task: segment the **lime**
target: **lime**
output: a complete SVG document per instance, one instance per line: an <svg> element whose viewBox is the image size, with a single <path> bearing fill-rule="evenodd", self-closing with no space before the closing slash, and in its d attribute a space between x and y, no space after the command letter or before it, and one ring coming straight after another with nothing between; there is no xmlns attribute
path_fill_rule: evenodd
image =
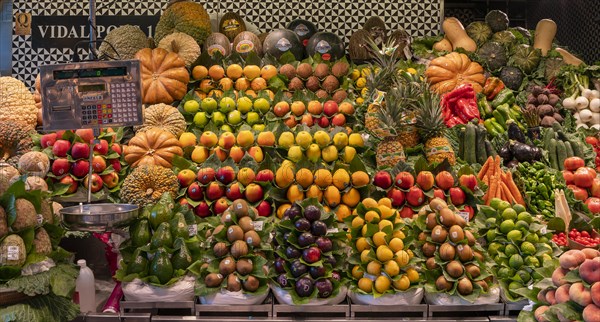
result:
<svg viewBox="0 0 600 322"><path fill-rule="evenodd" d="M553 260L552 256L549 254L543 254L540 261L543 263L550 262L554 261Z"/></svg>
<svg viewBox="0 0 600 322"><path fill-rule="evenodd" d="M503 279L512 277L513 275L514 277L514 270L508 267L501 267L498 271L498 277Z"/></svg>
<svg viewBox="0 0 600 322"><path fill-rule="evenodd" d="M507 257L509 257L515 254L519 254L519 250L515 245L511 244L507 244L505 248L504 253Z"/></svg>
<svg viewBox="0 0 600 322"><path fill-rule="evenodd" d="M492 230L488 230L488 232L486 234L486 238L488 242L491 242L495 240L496 236L496 230L494 229L490 229Z"/></svg>
<svg viewBox="0 0 600 322"><path fill-rule="evenodd" d="M532 234L528 234L525 239L526 241L534 244L539 242L539 236L535 233L530 233Z"/></svg>
<svg viewBox="0 0 600 322"><path fill-rule="evenodd" d="M264 124L256 124L252 125L252 130L257 132L261 132L265 131L266 125Z"/></svg>
<svg viewBox="0 0 600 322"><path fill-rule="evenodd" d="M221 112L226 114L234 110L236 106L236 104L232 97L223 97L219 103L219 109Z"/></svg>
<svg viewBox="0 0 600 322"><path fill-rule="evenodd" d="M213 98L209 97L210 98L204 98L201 103L201 109L206 112L210 113L216 110L218 105L217 101Z"/></svg>
<svg viewBox="0 0 600 322"><path fill-rule="evenodd" d="M222 132L234 132L233 128L228 124L223 124L220 128Z"/></svg>
<svg viewBox="0 0 600 322"><path fill-rule="evenodd" d="M516 226L515 228L520 230L524 232L528 232L529 230L529 224L527 222L520 220L516 222Z"/></svg>
<svg viewBox="0 0 600 322"><path fill-rule="evenodd" d="M186 113L195 113L199 110L200 106L199 102L198 102L195 100L189 100L185 102L183 107Z"/></svg>
<svg viewBox="0 0 600 322"><path fill-rule="evenodd" d="M235 125L239 124L242 120L242 116L240 111L236 110L234 110L228 113L227 119L230 124Z"/></svg>
<svg viewBox="0 0 600 322"><path fill-rule="evenodd" d="M521 212L520 211L517 217L517 220L522 221L520 220L527 222L529 225L532 221L532 215L529 213L525 211Z"/></svg>
<svg viewBox="0 0 600 322"><path fill-rule="evenodd" d="M512 207L516 212L520 214L521 213L526 211L526 208L522 205L518 204L514 204Z"/></svg>
<svg viewBox="0 0 600 322"><path fill-rule="evenodd" d="M208 125L209 120L207 116L206 112L197 112L194 117L193 119L193 123L196 125L201 126L205 126L207 123Z"/></svg>
<svg viewBox="0 0 600 322"><path fill-rule="evenodd" d="M495 209L498 210L499 210L500 203L501 203L504 201L499 198L492 198L492 200L490 202L490 206Z"/></svg>
<svg viewBox="0 0 600 322"><path fill-rule="evenodd" d="M523 264L523 258L518 254L513 254L509 259L509 266L514 269L519 269Z"/></svg>
<svg viewBox="0 0 600 322"><path fill-rule="evenodd" d="M508 287L509 291L510 294L514 297L518 296L519 295L513 292L513 291L517 289L522 288L523 286L521 283L514 281L510 283Z"/></svg>
<svg viewBox="0 0 600 322"><path fill-rule="evenodd" d="M261 120L261 118L259 114L255 112L248 112L246 116L246 123L248 123L250 125L254 125L260 122Z"/></svg>
<svg viewBox="0 0 600 322"><path fill-rule="evenodd" d="M488 247L488 253L492 256L493 256L497 255L503 246L502 244L494 242L492 242Z"/></svg>
<svg viewBox="0 0 600 322"><path fill-rule="evenodd" d="M486 226L489 227L494 227L496 224L496 218L493 217L491 218L486 219Z"/></svg>
<svg viewBox="0 0 600 322"><path fill-rule="evenodd" d="M548 243L549 239L545 236L541 236L543 237L539 237L539 243Z"/></svg>
<svg viewBox="0 0 600 322"><path fill-rule="evenodd" d="M540 267L540 261L534 256L527 256L525 260L525 265L535 268Z"/></svg>
<svg viewBox="0 0 600 322"><path fill-rule="evenodd" d="M514 209L510 208L506 208L502 213L502 218L505 220L513 220L513 221L517 219L517 213Z"/></svg>
<svg viewBox="0 0 600 322"><path fill-rule="evenodd" d="M501 233L506 234L507 234L514 229L515 225L514 221L512 220L504 220L500 225L500 229Z"/></svg>
<svg viewBox="0 0 600 322"><path fill-rule="evenodd" d="M505 201L501 201L498 206L498 209L496 209L500 212L502 212L506 209L510 208L511 206L509 202Z"/></svg>
<svg viewBox="0 0 600 322"><path fill-rule="evenodd" d="M528 271L524 270L520 270L517 272L517 276L525 283L529 282L531 278L531 274Z"/></svg>
<svg viewBox="0 0 600 322"><path fill-rule="evenodd" d="M522 240L523 236L522 232L519 230L511 230L507 235L507 237L510 241L517 242Z"/></svg>
<svg viewBox="0 0 600 322"><path fill-rule="evenodd" d="M536 250L535 245L530 242L526 241L522 243L520 248L522 253L525 255L532 255L536 253Z"/></svg>

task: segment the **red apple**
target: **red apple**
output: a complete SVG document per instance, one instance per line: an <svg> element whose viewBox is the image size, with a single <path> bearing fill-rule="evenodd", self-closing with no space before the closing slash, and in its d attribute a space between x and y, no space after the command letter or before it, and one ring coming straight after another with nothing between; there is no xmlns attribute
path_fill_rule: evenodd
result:
<svg viewBox="0 0 600 322"><path fill-rule="evenodd" d="M59 183L67 185L70 185L68 189L65 193L66 194L71 194L76 192L78 188L78 182L73 178L69 175L67 175L59 180Z"/></svg>
<svg viewBox="0 0 600 322"><path fill-rule="evenodd" d="M93 129L79 129L75 131L75 134L80 137L83 141L87 143L91 143L94 139L94 136Z"/></svg>
<svg viewBox="0 0 600 322"><path fill-rule="evenodd" d="M73 159L87 159L89 158L90 148L88 144L79 142L76 142L72 145L71 150L71 155Z"/></svg>
<svg viewBox="0 0 600 322"><path fill-rule="evenodd" d="M276 116L280 118L286 115L290 110L290 105L286 102L278 102L273 108L273 112Z"/></svg>
<svg viewBox="0 0 600 322"><path fill-rule="evenodd" d="M93 150L95 154L105 155L108 154L109 148L108 142L106 140L102 139L101 138L100 143L95 144Z"/></svg>
<svg viewBox="0 0 600 322"><path fill-rule="evenodd" d="M466 205L465 204L463 212L464 211L465 211L469 213L469 220L471 220L474 216L475 213L473 207L469 206L470 205Z"/></svg>
<svg viewBox="0 0 600 322"><path fill-rule="evenodd" d="M595 197L600 198L600 178L594 178L590 191L591 196Z"/></svg>
<svg viewBox="0 0 600 322"><path fill-rule="evenodd" d="M110 162L111 165L115 171L116 172L118 173L119 172L122 170L122 166L119 159L111 159Z"/></svg>
<svg viewBox="0 0 600 322"><path fill-rule="evenodd" d="M436 188L435 190L434 188L434 198L439 198L443 200L446 200L446 197L444 191L440 189Z"/></svg>
<svg viewBox="0 0 600 322"><path fill-rule="evenodd" d="M477 186L477 178L475 175L471 174L467 175L462 175L459 179L459 183L460 185L468 188L472 191L474 191Z"/></svg>
<svg viewBox="0 0 600 322"><path fill-rule="evenodd" d="M237 146L233 146L229 152L229 156L236 164L240 162L244 156L245 154L244 150L241 147ZM218 151L224 151L220 149L219 148L216 153L218 154L219 153Z"/></svg>
<svg viewBox="0 0 600 322"><path fill-rule="evenodd" d="M56 133L57 135L57 139L62 139L66 132L67 133L73 133L73 131L69 130L57 130Z"/></svg>
<svg viewBox="0 0 600 322"><path fill-rule="evenodd" d="M380 171L375 174L373 181L373 184L378 187L383 189L387 189L391 187L393 182L392 179L391 175L386 171Z"/></svg>
<svg viewBox="0 0 600 322"><path fill-rule="evenodd" d="M271 170L267 169L263 169L257 173L255 180L257 182L271 182L273 179L274 181L274 174Z"/></svg>
<svg viewBox="0 0 600 322"><path fill-rule="evenodd" d="M208 186L205 191L205 193L206 197L210 200L216 200L224 196L225 190L225 189L222 185L217 182L212 181Z"/></svg>
<svg viewBox="0 0 600 322"><path fill-rule="evenodd" d="M60 139L55 142L52 147L52 151L55 156L60 157L66 157L71 147L71 143L69 141Z"/></svg>
<svg viewBox="0 0 600 322"><path fill-rule="evenodd" d="M196 174L192 170L188 169L185 169L180 171L177 175L180 187L187 187L193 183L196 178Z"/></svg>
<svg viewBox="0 0 600 322"><path fill-rule="evenodd" d="M334 101L332 100L328 100L330 101L326 101L323 105L323 112L326 116L330 117L339 112L339 108L338 104Z"/></svg>
<svg viewBox="0 0 600 322"><path fill-rule="evenodd" d="M197 178L197 180L202 184L206 185L215 180L215 170L212 168L203 168L198 171Z"/></svg>
<svg viewBox="0 0 600 322"><path fill-rule="evenodd" d="M226 166L221 168L217 171L216 176L217 180L226 185L232 182L235 178L235 173L234 169L230 166Z"/></svg>
<svg viewBox="0 0 600 322"><path fill-rule="evenodd" d="M57 140L57 134L55 133L49 133L41 136L40 141L41 147L44 148L51 146L55 145L54 144Z"/></svg>
<svg viewBox="0 0 600 322"><path fill-rule="evenodd" d="M101 178L97 173L93 173L92 176L91 188L91 192L93 193L97 192L103 188L103 182ZM88 186L89 176L86 176L83 182L84 187L89 190Z"/></svg>
<svg viewBox="0 0 600 322"><path fill-rule="evenodd" d="M220 199L216 201L213 205L213 211L215 215L219 215L226 211L229 206L229 204L226 198L220 198Z"/></svg>
<svg viewBox="0 0 600 322"><path fill-rule="evenodd" d="M579 187L575 185L568 185L567 187L572 190L572 191L574 195L575 199L579 200L584 201L588 199L588 194L586 190Z"/></svg>
<svg viewBox="0 0 600 322"><path fill-rule="evenodd" d="M218 145L222 148L228 150L235 145L236 141L236 139L232 132L225 132L220 135L218 142Z"/></svg>
<svg viewBox="0 0 600 322"><path fill-rule="evenodd" d="M107 167L106 160L103 156L99 155L97 155L93 157L92 161L92 165L94 172L99 173L103 172Z"/></svg>
<svg viewBox="0 0 600 322"><path fill-rule="evenodd" d="M322 128L324 128L329 127L330 123L328 118L324 116L317 119L317 124Z"/></svg>
<svg viewBox="0 0 600 322"><path fill-rule="evenodd" d="M422 190L427 191L433 188L434 182L434 178L433 174L429 171L422 171L417 175L416 182Z"/></svg>
<svg viewBox="0 0 600 322"><path fill-rule="evenodd" d="M122 149L121 145L120 145L117 143L113 143L111 146L111 150L115 152L119 155L123 154L122 153Z"/></svg>
<svg viewBox="0 0 600 322"><path fill-rule="evenodd" d="M117 186L119 182L119 177L117 173L115 172L111 172L108 174L100 176L104 184L107 188L111 189Z"/></svg>
<svg viewBox="0 0 600 322"><path fill-rule="evenodd" d="M406 199L407 201L411 206L416 207L422 205L425 201L425 196L423 190L415 186L411 187L406 195Z"/></svg>
<svg viewBox="0 0 600 322"><path fill-rule="evenodd" d="M226 196L230 201L234 201L242 198L243 197L243 193L241 192L240 185L238 182L236 182L227 187L225 194Z"/></svg>
<svg viewBox="0 0 600 322"><path fill-rule="evenodd" d="M82 178L88 175L90 165L88 161L84 159L82 159L77 161L72 165L71 172L73 175L79 178Z"/></svg>
<svg viewBox="0 0 600 322"><path fill-rule="evenodd" d="M272 209L271 205L268 201L264 200L257 206L257 209L259 216L266 217L270 216L272 213Z"/></svg>
<svg viewBox="0 0 600 322"><path fill-rule="evenodd" d="M56 158L52 164L52 168L51 170L54 175L58 177L62 176L70 172L71 165L67 158L58 158L57 160Z"/></svg>
<svg viewBox="0 0 600 322"><path fill-rule="evenodd" d="M449 189L454 186L454 179L451 173L447 171L442 171L436 175L435 180L437 186L441 189L445 191Z"/></svg>
<svg viewBox="0 0 600 322"><path fill-rule="evenodd" d="M203 218L211 215L211 211L209 206L206 202L202 201L194 208L194 211L195 215Z"/></svg>
<svg viewBox="0 0 600 322"><path fill-rule="evenodd" d="M407 206L406 206L402 208L399 213L401 218L411 218L414 216L414 212L412 208Z"/></svg>
<svg viewBox="0 0 600 322"><path fill-rule="evenodd" d="M456 206L459 206L464 204L466 200L466 195L464 191L461 188L457 187L453 187L449 189L450 199L451 199L451 203Z"/></svg>
<svg viewBox="0 0 600 322"><path fill-rule="evenodd" d="M387 194L387 197L392 200L392 206L398 208L402 206L404 204L405 200L405 193L402 191L398 189L392 188L394 189L389 190Z"/></svg>
<svg viewBox="0 0 600 322"><path fill-rule="evenodd" d="M195 201L198 201L204 199L204 193L202 187L195 182L192 182L187 189L187 196L191 199Z"/></svg>
<svg viewBox="0 0 600 322"><path fill-rule="evenodd" d="M331 119L331 123L336 126L344 126L346 123L346 118L344 114L337 114Z"/></svg>
<svg viewBox="0 0 600 322"><path fill-rule="evenodd" d="M250 183L246 188L244 192L245 196L245 198L248 202L253 203L260 201L264 196L263 188L259 185L254 183Z"/></svg>
<svg viewBox="0 0 600 322"><path fill-rule="evenodd" d="M599 214L600 212L600 198L595 197L591 197L586 200L585 203L589 210L594 214Z"/></svg>
<svg viewBox="0 0 600 322"><path fill-rule="evenodd" d="M407 190L414 185L415 180L412 174L408 172L401 172L396 175L395 180L395 182L394 180L396 186L402 189Z"/></svg>
<svg viewBox="0 0 600 322"><path fill-rule="evenodd" d="M249 148L248 153L256 162L260 163L264 160L264 156L262 148L259 146L253 146Z"/></svg>

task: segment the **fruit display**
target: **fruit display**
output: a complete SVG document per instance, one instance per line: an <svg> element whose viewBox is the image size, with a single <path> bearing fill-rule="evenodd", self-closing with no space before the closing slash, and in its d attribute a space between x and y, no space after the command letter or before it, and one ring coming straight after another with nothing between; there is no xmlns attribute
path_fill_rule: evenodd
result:
<svg viewBox="0 0 600 322"><path fill-rule="evenodd" d="M593 214L597 214L600 213L600 178L598 178L595 170L588 167L584 167L585 163L583 159L576 157L566 158L564 162L564 169L562 174L567 186L573 193L575 199L582 201Z"/></svg>
<svg viewBox="0 0 600 322"><path fill-rule="evenodd" d="M339 161L346 164L350 164L360 153L364 151L365 144L364 139L359 133L352 133L348 134L344 129L337 129L330 133L323 130L317 130L298 128L296 133L288 131L282 132L279 136L277 142L277 147L283 150L282 154L292 161L297 163L303 160L307 160L313 163L318 163L323 162L328 164L332 164Z"/></svg>
<svg viewBox="0 0 600 322"><path fill-rule="evenodd" d="M555 192L558 188L563 190L567 188L565 183L558 171L550 168L541 162L536 162L532 164L526 162L518 164L515 174L516 179L524 194L527 210L533 214L540 214L549 219L555 216Z"/></svg>
<svg viewBox="0 0 600 322"><path fill-rule="evenodd" d="M533 319L539 322L557 320L575 320L587 322L597 321L600 314L600 300L598 296L600 277L599 271L600 267L600 251L589 248L579 250L568 250L558 258L558 264L548 269L537 269L553 283L549 284L544 281L539 282L533 289L525 293L534 304L533 311L521 311L519 318Z"/></svg>
<svg viewBox="0 0 600 322"><path fill-rule="evenodd" d="M480 207L480 212L483 216L477 217L477 224L480 235L485 236L487 243L485 247L488 253L494 260L496 264L493 268L494 274L499 281L501 286L503 298L513 302L520 301L523 297L514 291L518 289L526 288L542 279L539 275L535 274L534 270L540 267L550 265L553 259L554 250L548 243L548 239L552 237L552 233L543 233L544 227L538 219L527 211L524 206L517 204L512 204L497 198L493 198L489 206Z"/></svg>
<svg viewBox="0 0 600 322"><path fill-rule="evenodd" d="M291 129L297 128L297 125L302 125L311 128L322 128L328 130L336 129L334 127L348 127L356 123L355 118L355 109L354 104L346 100L339 104L333 100L329 100L322 102L315 100L311 100L307 102L297 100L290 102L283 100L275 104L274 109L275 116L282 118L286 126Z"/></svg>
<svg viewBox="0 0 600 322"><path fill-rule="evenodd" d="M329 98L339 104L348 97L347 88L347 84L344 83L350 70L350 64L344 59L330 62L326 61L300 62L296 62L284 64L279 68L278 72L283 78L287 86L287 89L290 94L300 91L307 90L313 93L320 99L325 99Z"/></svg>
<svg viewBox="0 0 600 322"><path fill-rule="evenodd" d="M226 294L230 292L241 292L258 298L244 304L260 304L268 294L268 271L267 260L271 259L272 249L269 243L272 224L263 217L244 200L235 200L220 217L218 223L212 223L211 230L208 234L207 242L208 254L204 257L205 262L199 279L204 281L198 293L204 303L209 302L216 303L215 293Z"/></svg>
<svg viewBox="0 0 600 322"><path fill-rule="evenodd" d="M467 222L452 210L448 206L442 199L436 198L431 201L428 207L424 209L424 214L419 216L416 223L421 231L417 237L419 250L424 255L426 270L424 276L426 297L429 303L441 304L458 302L464 304L477 302L479 298L496 297L491 302L497 302L497 294L493 293L492 284L493 275L489 269L488 258L476 239L476 235L470 229L465 229Z"/></svg>
<svg viewBox="0 0 600 322"><path fill-rule="evenodd" d="M359 204L354 215L347 217L345 221L350 230L350 238L349 242L352 246L352 255L349 259L349 276L353 281L350 291L355 293L373 296L375 299L381 296L406 292L406 303L419 304L422 298L421 278L413 251L409 247L411 239L406 236L409 232L408 226L405 225L398 211L393 209L391 199L382 199L378 202L368 197Z"/></svg>
<svg viewBox="0 0 600 322"><path fill-rule="evenodd" d="M344 251L343 240L346 233L337 229L333 213L324 211L315 198L309 198L300 203L295 203L285 211L282 219L275 226L275 251L274 272L272 278L272 286L275 296L279 302L299 305L308 303L315 304L319 303L324 304L329 301L334 301L338 303L344 300L346 290L343 274L345 270Z"/></svg>

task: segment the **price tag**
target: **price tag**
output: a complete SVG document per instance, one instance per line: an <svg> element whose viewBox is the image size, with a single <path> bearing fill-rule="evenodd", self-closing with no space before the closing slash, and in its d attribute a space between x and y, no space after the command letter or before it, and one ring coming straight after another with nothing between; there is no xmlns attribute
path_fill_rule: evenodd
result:
<svg viewBox="0 0 600 322"><path fill-rule="evenodd" d="M470 216L469 212L460 211L460 212L456 213L460 216L468 223L469 221L469 216Z"/></svg>
<svg viewBox="0 0 600 322"><path fill-rule="evenodd" d="M19 260L20 258L20 250L18 246L8 246L7 249L7 259L10 260Z"/></svg>
<svg viewBox="0 0 600 322"><path fill-rule="evenodd" d="M43 223L43 221L44 219L42 214L37 214L37 219L38 225L42 225Z"/></svg>
<svg viewBox="0 0 600 322"><path fill-rule="evenodd" d="M264 222L262 221L253 221L253 226L255 231L261 231L263 230Z"/></svg>
<svg viewBox="0 0 600 322"><path fill-rule="evenodd" d="M192 224L194 225L189 225L188 228L189 236L195 236L197 233L197 224Z"/></svg>
<svg viewBox="0 0 600 322"><path fill-rule="evenodd" d="M542 234L546 234L547 232L547 226L543 226L540 230L540 231Z"/></svg>
<svg viewBox="0 0 600 322"><path fill-rule="evenodd" d="M327 234L332 234L337 233L339 232L338 228L330 228L327 230Z"/></svg>

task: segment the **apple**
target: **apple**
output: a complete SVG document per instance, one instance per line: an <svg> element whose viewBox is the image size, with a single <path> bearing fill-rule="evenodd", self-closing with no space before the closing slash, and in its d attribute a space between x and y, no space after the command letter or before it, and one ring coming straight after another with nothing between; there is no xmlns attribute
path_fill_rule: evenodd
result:
<svg viewBox="0 0 600 322"><path fill-rule="evenodd" d="M261 163L264 159L264 154L262 148L259 146L253 146L248 150L248 154L258 163Z"/></svg>
<svg viewBox="0 0 600 322"><path fill-rule="evenodd" d="M255 181L258 182L270 182L274 180L274 172L268 169L263 169L258 172L255 178Z"/></svg>
<svg viewBox="0 0 600 322"><path fill-rule="evenodd" d="M69 175L67 175L59 180L60 185L61 184L70 185L65 194L71 194L76 192L78 188L78 182L73 178Z"/></svg>
<svg viewBox="0 0 600 322"><path fill-rule="evenodd" d="M62 176L70 172L71 165L67 158L58 158L53 161L51 170L54 175L58 177Z"/></svg>
<svg viewBox="0 0 600 322"><path fill-rule="evenodd" d="M187 189L187 196L191 199L195 201L198 201L204 199L204 193L202 188L198 183L194 182L192 183L191 183Z"/></svg>
<svg viewBox="0 0 600 322"><path fill-rule="evenodd" d="M323 105L323 112L326 116L330 117L339 112L339 108L338 104L334 101L332 100L328 100L330 101L326 101Z"/></svg>
<svg viewBox="0 0 600 322"><path fill-rule="evenodd" d="M227 151L219 147L217 147L213 149L213 152L221 162L225 161L227 159L228 155Z"/></svg>
<svg viewBox="0 0 600 322"><path fill-rule="evenodd" d="M188 209L193 210L194 208L189 202L186 198L182 198L179 200L179 204L183 206L186 206Z"/></svg>
<svg viewBox="0 0 600 322"><path fill-rule="evenodd" d="M243 185L246 186L253 182L255 180L256 176L254 171L250 168L243 168L241 169L240 169L237 175L237 181Z"/></svg>
<svg viewBox="0 0 600 322"><path fill-rule="evenodd" d="M585 202L585 204L588 208L593 214L600 214L600 198L594 197L589 197Z"/></svg>
<svg viewBox="0 0 600 322"><path fill-rule="evenodd" d="M206 131L201 134L200 139L200 141L199 139L200 144L206 147L213 147L218 144L218 139L215 133L214 133L210 131Z"/></svg>
<svg viewBox="0 0 600 322"><path fill-rule="evenodd" d="M103 188L103 182L101 178L97 173L93 173L92 176L91 188L91 192L93 193L97 192ZM83 182L84 188L89 189L88 185L89 177L90 176L86 176Z"/></svg>
<svg viewBox="0 0 600 322"><path fill-rule="evenodd" d="M475 175L471 174L467 175L462 175L459 179L459 183L460 185L468 188L472 191L475 191L475 189L477 186L477 178Z"/></svg>
<svg viewBox="0 0 600 322"><path fill-rule="evenodd" d="M383 189L387 189L391 187L393 182L391 175L386 171L380 171L375 174L373 181L373 184L378 187Z"/></svg>
<svg viewBox="0 0 600 322"><path fill-rule="evenodd" d="M433 174L429 171L422 171L417 175L416 182L422 190L427 191L431 189L433 187L434 183L434 178Z"/></svg>
<svg viewBox="0 0 600 322"><path fill-rule="evenodd" d="M189 169L185 169L180 171L177 175L178 180L181 187L187 187L193 183L196 178L196 174L191 170Z"/></svg>
<svg viewBox="0 0 600 322"><path fill-rule="evenodd" d="M228 150L232 148L230 147L233 147L235 143L235 136L230 132L225 132L221 134L219 138L218 145L222 148Z"/></svg>
<svg viewBox="0 0 600 322"><path fill-rule="evenodd" d="M453 187L449 189L449 191L451 202L454 206L459 206L465 203L466 199L466 195L464 191L461 188L457 187Z"/></svg>
<svg viewBox="0 0 600 322"><path fill-rule="evenodd" d="M309 127L311 127L313 126L315 122L314 117L310 114L304 114L301 118L300 123Z"/></svg>
<svg viewBox="0 0 600 322"><path fill-rule="evenodd" d="M405 200L405 193L402 191L398 189L392 188L394 189L389 190L387 194L387 196L392 202L392 206L397 208L402 206L404 204Z"/></svg>
<svg viewBox="0 0 600 322"><path fill-rule="evenodd" d="M91 143L94 139L95 138L94 136L93 129L77 129L75 132L76 135L80 137L83 141L87 143Z"/></svg>
<svg viewBox="0 0 600 322"><path fill-rule="evenodd" d="M401 172L396 175L395 180L395 182L394 180L396 186L402 189L406 190L413 186L415 182L415 180L412 174L408 172Z"/></svg>
<svg viewBox="0 0 600 322"><path fill-rule="evenodd" d="M116 172L120 172L122 170L122 166L119 159L112 159L109 161L111 165L115 171Z"/></svg>
<svg viewBox="0 0 600 322"><path fill-rule="evenodd" d="M230 201L234 201L243 198L243 194L241 190L240 185L237 181L226 188L225 195Z"/></svg>
<svg viewBox="0 0 600 322"><path fill-rule="evenodd" d="M100 142L94 145L93 150L95 154L105 155L108 154L109 148L108 142L106 140L102 139L101 138Z"/></svg>
<svg viewBox="0 0 600 322"><path fill-rule="evenodd" d="M72 165L71 172L74 176L78 178L82 178L86 176L88 174L90 165L88 161L84 159L82 159L77 161Z"/></svg>
<svg viewBox="0 0 600 322"><path fill-rule="evenodd" d="M76 142L72 145L71 150L71 155L73 159L88 159L90 151L90 148L88 144L79 142Z"/></svg>
<svg viewBox="0 0 600 322"><path fill-rule="evenodd" d="M271 215L272 213L272 209L271 205L268 201L264 200L257 206L257 209L259 216L263 217L267 217Z"/></svg>
<svg viewBox="0 0 600 322"><path fill-rule="evenodd" d="M211 215L211 211L209 206L206 202L202 201L194 208L194 213L196 216L201 217L203 218Z"/></svg>
<svg viewBox="0 0 600 322"><path fill-rule="evenodd" d="M57 137L57 139L62 139L66 132L67 133L75 133L71 130L58 130L56 131Z"/></svg>
<svg viewBox="0 0 600 322"><path fill-rule="evenodd" d="M93 157L92 162L92 167L94 171L94 172L99 173L103 172L106 168L107 166L106 161L104 157L100 155L97 155Z"/></svg>
<svg viewBox="0 0 600 322"><path fill-rule="evenodd" d="M435 180L437 186L441 189L445 191L449 189L454 186L454 178L450 172L446 171L441 171L436 175Z"/></svg>
<svg viewBox="0 0 600 322"><path fill-rule="evenodd" d="M317 124L322 128L324 128L329 127L330 123L328 118L324 116L321 117L317 119Z"/></svg>
<svg viewBox="0 0 600 322"><path fill-rule="evenodd" d="M435 188L434 191L434 198L439 198L443 200L446 200L446 197L444 191L438 188Z"/></svg>
<svg viewBox="0 0 600 322"><path fill-rule="evenodd" d="M111 150L115 152L119 155L123 154L122 153L122 149L121 145L120 145L117 143L113 143L111 146Z"/></svg>
<svg viewBox="0 0 600 322"><path fill-rule="evenodd" d="M55 133L48 133L50 134L45 134L41 136L40 141L42 148L46 148L50 146L53 146L54 144L57 140L57 134Z"/></svg>
<svg viewBox="0 0 600 322"><path fill-rule="evenodd" d="M282 102L278 102L273 108L273 112L276 116L281 118L282 117L286 115L286 114L290 112L290 106L287 102L283 101Z"/></svg>
<svg viewBox="0 0 600 322"><path fill-rule="evenodd" d="M409 189L409 190L406 195L406 199L409 204L414 207L416 207L422 205L425 201L425 196L423 190L415 186L414 186Z"/></svg>
<svg viewBox="0 0 600 322"><path fill-rule="evenodd" d="M213 181L208 186L205 191L205 193L206 197L210 200L216 200L224 196L225 192L225 188L218 183Z"/></svg>
<svg viewBox="0 0 600 322"><path fill-rule="evenodd" d="M101 176L101 178L104 184L107 188L111 189L117 186L119 182L119 177L117 173L115 172L111 172L111 173L104 175Z"/></svg>
<svg viewBox="0 0 600 322"><path fill-rule="evenodd" d="M246 188L244 192L245 198L248 202L253 203L257 202L263 199L264 195L263 188L259 185L254 183L250 183Z"/></svg>
<svg viewBox="0 0 600 322"><path fill-rule="evenodd" d="M223 213L229 208L229 204L226 198L220 198L220 199L216 201L213 205L213 211L215 215L219 215Z"/></svg>
<svg viewBox="0 0 600 322"><path fill-rule="evenodd" d="M241 147L237 146L233 146L229 152L229 156L235 163L239 163L241 161L245 154L244 150Z"/></svg>
<svg viewBox="0 0 600 322"><path fill-rule="evenodd" d="M346 118L344 114L336 114L336 115L332 117L331 123L336 126L344 126L346 123Z"/></svg>
<svg viewBox="0 0 600 322"><path fill-rule="evenodd" d="M61 139L55 141L52 147L52 151L55 156L60 157L66 157L71 147L71 143L67 140L63 140Z"/></svg>
<svg viewBox="0 0 600 322"><path fill-rule="evenodd" d="M235 178L235 173L234 169L230 166L226 166L219 169L216 174L216 179L222 183L226 185L232 182Z"/></svg>
<svg viewBox="0 0 600 322"><path fill-rule="evenodd" d="M401 218L411 218L414 216L414 212L412 208L407 206L405 206L400 210L399 214Z"/></svg>
<svg viewBox="0 0 600 322"><path fill-rule="evenodd" d="M215 170L212 168L203 168L199 170L197 175L197 179L201 184L205 185L215 180Z"/></svg>

